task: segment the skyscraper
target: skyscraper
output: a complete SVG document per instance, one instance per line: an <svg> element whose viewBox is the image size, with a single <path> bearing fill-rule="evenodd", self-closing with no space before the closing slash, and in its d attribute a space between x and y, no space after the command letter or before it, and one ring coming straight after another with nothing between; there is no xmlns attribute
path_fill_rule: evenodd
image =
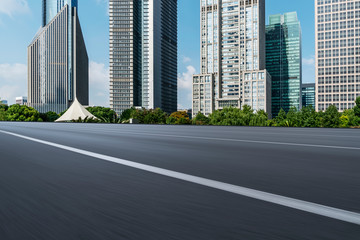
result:
<svg viewBox="0 0 360 240"><path fill-rule="evenodd" d="M58 113L67 109L76 98L84 105L88 105L88 94L89 90L88 75L88 57L84 40L79 21L77 7L77 0L43 0L42 5L42 27L38 32L31 43L28 47L28 105L36 109L41 112L53 111Z"/></svg>
<svg viewBox="0 0 360 240"><path fill-rule="evenodd" d="M315 83L305 83L307 84L302 84L302 107L306 107L311 106L315 109L315 96L316 98L315 89Z"/></svg>
<svg viewBox="0 0 360 240"><path fill-rule="evenodd" d="M177 110L177 0L110 0L109 4L110 22L110 107L119 114L125 110L135 106L143 107L149 109L160 108L169 113L173 112Z"/></svg>
<svg viewBox="0 0 360 240"><path fill-rule="evenodd" d="M279 14L269 16L269 25L266 26L266 70L270 73L272 80L272 111L273 117L277 116L281 108L282 109L287 112L293 107L300 110L302 105L301 96L302 69L301 27L296 12L290 12L283 15Z"/></svg>
<svg viewBox="0 0 360 240"><path fill-rule="evenodd" d="M265 69L265 0L200 0L201 8L201 74L193 76L193 116L200 112L208 115L215 110L227 107L233 107L240 108L244 105L249 105L255 110L265 110L270 116L271 112L271 77Z"/></svg>
<svg viewBox="0 0 360 240"><path fill-rule="evenodd" d="M334 105L341 111L354 107L354 102L357 96L360 96L360 4L360 0L315 0L315 16L316 60L316 111L325 111L330 105Z"/></svg>

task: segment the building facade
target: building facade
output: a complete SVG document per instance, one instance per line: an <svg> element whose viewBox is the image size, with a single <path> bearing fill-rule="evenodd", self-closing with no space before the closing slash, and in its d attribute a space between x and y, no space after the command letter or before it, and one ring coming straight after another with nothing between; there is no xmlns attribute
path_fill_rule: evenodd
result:
<svg viewBox="0 0 360 240"><path fill-rule="evenodd" d="M265 0L200 0L201 8L201 74L193 76L193 116L200 112L208 115L215 110L230 107L240 108L244 105L249 105L255 110L264 110L271 116L271 77L265 69Z"/></svg>
<svg viewBox="0 0 360 240"><path fill-rule="evenodd" d="M28 47L28 105L35 108L40 112L44 112L53 111L59 113L67 109L76 98L84 105L89 105L88 56L77 12L77 0L43 0L43 6L42 27L38 32L31 43Z"/></svg>
<svg viewBox="0 0 360 240"><path fill-rule="evenodd" d="M16 104L21 105L26 105L27 101L27 97L21 96L23 97L16 97Z"/></svg>
<svg viewBox="0 0 360 240"><path fill-rule="evenodd" d="M110 27L110 105L113 110L120 114L125 110L135 106L149 109L160 108L169 113L177 111L177 0L109 0Z"/></svg>
<svg viewBox="0 0 360 240"><path fill-rule="evenodd" d="M316 0L315 2L316 64L316 111L325 111L330 105L334 105L341 111L354 107L354 102L357 96L360 96L360 4L360 0Z"/></svg>
<svg viewBox="0 0 360 240"><path fill-rule="evenodd" d="M316 90L315 83L305 83L307 84L302 84L302 107L308 107L310 106L314 108L315 110L316 96L315 88Z"/></svg>
<svg viewBox="0 0 360 240"><path fill-rule="evenodd" d="M266 68L272 79L272 111L273 117L277 116L280 110L282 109L287 112L293 107L299 110L301 109L302 101L301 93L302 75L302 56L301 33L301 27L296 12L290 12L283 15L279 14L269 16L269 25L266 26Z"/></svg>

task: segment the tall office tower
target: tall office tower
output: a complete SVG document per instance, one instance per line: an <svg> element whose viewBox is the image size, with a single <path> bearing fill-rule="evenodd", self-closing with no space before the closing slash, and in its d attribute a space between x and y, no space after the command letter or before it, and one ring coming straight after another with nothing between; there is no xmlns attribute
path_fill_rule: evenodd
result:
<svg viewBox="0 0 360 240"><path fill-rule="evenodd" d="M271 77L265 69L265 0L200 0L201 6L201 74L193 76L193 116L199 112L208 115L215 110L230 107L240 108L245 105L249 105L255 110L265 110L270 116L271 112Z"/></svg>
<svg viewBox="0 0 360 240"><path fill-rule="evenodd" d="M302 84L302 106L305 107L312 106L315 110L315 96L316 98L315 89L315 83L305 83L307 84Z"/></svg>
<svg viewBox="0 0 360 240"><path fill-rule="evenodd" d="M316 61L316 111L325 111L330 105L334 105L341 111L348 109L353 108L356 96L360 96L360 4L360 0L316 0L315 5Z"/></svg>
<svg viewBox="0 0 360 240"><path fill-rule="evenodd" d="M160 108L166 112L171 113L177 110L177 0L109 0L110 26L110 105L113 110L120 114L125 110L135 106L143 107L149 109Z"/></svg>
<svg viewBox="0 0 360 240"><path fill-rule="evenodd" d="M42 27L38 32L31 43L28 47L28 105L35 108L40 112L44 112L53 111L59 113L67 109L76 98L84 105L88 105L89 100L88 57L84 40L79 21L77 7L77 0L43 0L43 6Z"/></svg>
<svg viewBox="0 0 360 240"><path fill-rule="evenodd" d="M266 26L266 68L272 79L272 111L273 117L277 116L280 110L282 109L287 112L293 107L294 107L300 111L302 103L301 97L302 69L301 26L295 11L290 13L271 15L269 18L269 25Z"/></svg>

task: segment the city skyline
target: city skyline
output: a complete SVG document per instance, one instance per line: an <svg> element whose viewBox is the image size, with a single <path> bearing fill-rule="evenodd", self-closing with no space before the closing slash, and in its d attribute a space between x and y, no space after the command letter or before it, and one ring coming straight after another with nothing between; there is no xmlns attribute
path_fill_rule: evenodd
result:
<svg viewBox="0 0 360 240"><path fill-rule="evenodd" d="M18 7L15 12L9 8L0 7L0 27L7 37L6 39L1 39L0 42L8 46L7 48L1 47L0 51L5 54L0 54L0 94L2 99L8 100L10 104L15 102L15 96L26 95L26 86L21 89L22 82L26 85L27 78L21 73L26 71L26 47L28 42L22 40L28 38L32 38L39 25L40 20L35 15L41 11L38 8L42 3L32 2L29 1L27 5ZM90 62L90 105L100 105L109 106L108 67L108 23L107 6L106 1L94 0L86 2L80 2L79 16L82 20L82 25L89 54ZM191 74L200 73L200 43L200 4L192 0L179 1L179 45L178 70L179 78L179 107L191 108ZM266 19L271 14L283 13L289 11L298 11L300 22L304 22L304 25L309 26L304 29L304 58L304 71L311 76L309 77L304 76L303 82L314 82L313 66L314 44L314 35L313 18L314 4L312 0L307 1L301 4L295 2L291 4L282 0L268 0L266 4ZM15 37L20 35L10 30L8 26L10 24L15 27L26 26L21 33L21 37ZM19 47L14 49L14 45L24 46L24 50ZM10 48L14 54L6 54ZM14 99L7 97L13 95ZM13 73L11 77L7 73ZM2 90L6 87L7 91Z"/></svg>

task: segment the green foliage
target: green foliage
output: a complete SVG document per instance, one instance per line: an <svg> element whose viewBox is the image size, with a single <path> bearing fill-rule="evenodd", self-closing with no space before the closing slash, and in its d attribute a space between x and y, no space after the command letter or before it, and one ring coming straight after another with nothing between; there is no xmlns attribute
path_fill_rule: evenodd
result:
<svg viewBox="0 0 360 240"><path fill-rule="evenodd" d="M263 110L259 110L261 111L257 111L256 114L253 114L250 121L249 126L267 126L268 124L268 117L267 113Z"/></svg>
<svg viewBox="0 0 360 240"><path fill-rule="evenodd" d="M243 119L243 114L241 110L236 108L230 107L228 108L224 108L223 110L219 110L215 111L209 116L211 125L234 126L247 126L247 125L244 118Z"/></svg>
<svg viewBox="0 0 360 240"><path fill-rule="evenodd" d="M355 127L360 125L360 117L358 117L355 115L355 111L354 110L356 109L350 109L348 110L344 110L344 113L343 111L342 116L344 116L348 117L349 121L348 127Z"/></svg>
<svg viewBox="0 0 360 240"><path fill-rule="evenodd" d="M312 106L308 106L302 108L298 116L299 123L299 127L319 127L316 122L317 114L315 110Z"/></svg>
<svg viewBox="0 0 360 240"><path fill-rule="evenodd" d="M260 112L254 114L253 110L249 106L245 105L242 110L235 108L231 107L220 110L214 111L209 117L210 121L208 122L212 125L233 126L266 126L268 117L267 117L266 113L260 111Z"/></svg>
<svg viewBox="0 0 360 240"><path fill-rule="evenodd" d="M286 127L287 123L286 124L287 117L286 112L282 109L281 109L278 114L278 116L274 119L276 127L277 126L282 127Z"/></svg>
<svg viewBox="0 0 360 240"><path fill-rule="evenodd" d="M343 114L340 118L340 127L343 128L348 128L349 126L350 120L348 116L344 115Z"/></svg>
<svg viewBox="0 0 360 240"><path fill-rule="evenodd" d="M45 122L54 122L60 117L57 113L53 112L48 112L46 113L40 113L40 115L41 119Z"/></svg>
<svg viewBox="0 0 360 240"><path fill-rule="evenodd" d="M70 122L77 123L98 123L102 122L101 120L97 119L90 117L92 118L86 117L85 119L81 119L79 116L79 119L75 120L73 120Z"/></svg>
<svg viewBox="0 0 360 240"><path fill-rule="evenodd" d="M323 121L323 127L330 128L336 128L340 126L340 118L341 114L339 113L337 107L333 105L330 105L326 111L325 110Z"/></svg>
<svg viewBox="0 0 360 240"><path fill-rule="evenodd" d="M123 123L129 121L132 117L133 119L133 115L136 110L134 109L136 108L130 108L132 109L128 109L124 111L123 111L120 117L120 122Z"/></svg>
<svg viewBox="0 0 360 240"><path fill-rule="evenodd" d="M104 122L109 123L114 123L118 122L118 120L116 112L109 108L102 107L98 106L94 107L90 107L86 108L89 112L99 119L100 119Z"/></svg>
<svg viewBox="0 0 360 240"><path fill-rule="evenodd" d="M7 117L5 108L0 108L0 121L6 121Z"/></svg>
<svg viewBox="0 0 360 240"><path fill-rule="evenodd" d="M356 102L355 100L356 106L354 108L354 113L356 117L360 118L360 97L357 97ZM359 123L360 125L360 122Z"/></svg>
<svg viewBox="0 0 360 240"><path fill-rule="evenodd" d="M140 124L166 124L167 114L163 111L160 108L147 110L148 109L142 108L144 109L137 109L133 112L132 116L133 118L138 120Z"/></svg>
<svg viewBox="0 0 360 240"><path fill-rule="evenodd" d="M178 125L186 125L191 123L191 121L187 112L183 111L180 111L172 113L166 121L167 124Z"/></svg>
<svg viewBox="0 0 360 240"><path fill-rule="evenodd" d="M9 121L19 121L36 122L40 122L44 121L42 120L38 111L30 107L23 105L21 106L16 104L11 106L10 106L6 112L7 118L6 120Z"/></svg>
<svg viewBox="0 0 360 240"><path fill-rule="evenodd" d="M200 111L192 121L194 125L209 125L209 121L210 121L208 117L207 118L204 114L203 115Z"/></svg>

